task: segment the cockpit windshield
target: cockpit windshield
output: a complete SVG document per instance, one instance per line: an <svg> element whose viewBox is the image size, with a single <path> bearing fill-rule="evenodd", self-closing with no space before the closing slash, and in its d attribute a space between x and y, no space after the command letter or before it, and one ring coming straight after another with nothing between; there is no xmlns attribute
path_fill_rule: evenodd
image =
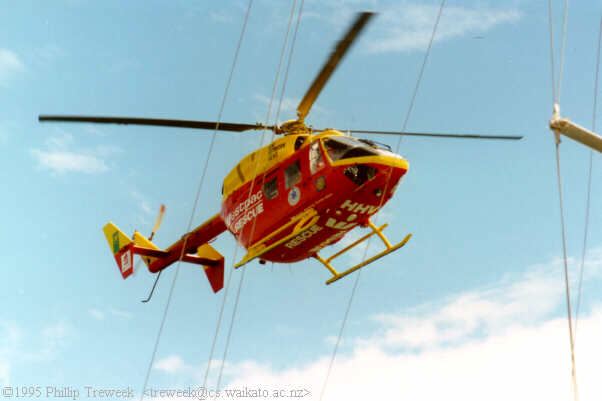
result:
<svg viewBox="0 0 602 401"><path fill-rule="evenodd" d="M343 159L357 157L378 155L378 152L376 151L367 144L350 137L341 136L339 137L332 137L324 139L323 142L326 150L330 158L333 162Z"/></svg>
<svg viewBox="0 0 602 401"><path fill-rule="evenodd" d="M375 141L366 139L359 139L359 141L368 145L373 148L389 151L390 153L391 149L391 146L387 144L380 142Z"/></svg>

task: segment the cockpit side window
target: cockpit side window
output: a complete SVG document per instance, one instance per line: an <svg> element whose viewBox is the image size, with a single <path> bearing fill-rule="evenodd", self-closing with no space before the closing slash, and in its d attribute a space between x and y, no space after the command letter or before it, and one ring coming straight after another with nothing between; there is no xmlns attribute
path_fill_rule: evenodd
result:
<svg viewBox="0 0 602 401"><path fill-rule="evenodd" d="M320 145L318 141L311 143L309 150L309 156L310 172L312 175L324 167L324 160L321 149L320 150Z"/></svg>
<svg viewBox="0 0 602 401"><path fill-rule="evenodd" d="M289 189L301 181L302 176L301 173L300 162L297 160L285 168L285 185L286 189Z"/></svg>
<svg viewBox="0 0 602 401"><path fill-rule="evenodd" d="M345 176L355 183L356 185L360 186L372 179L373 179L376 174L377 170L373 167L367 165L358 164L347 167L344 171Z"/></svg>
<svg viewBox="0 0 602 401"><path fill-rule="evenodd" d="M270 200L276 198L278 195L278 188L277 177L275 177L265 182L263 189L264 194L267 199Z"/></svg>

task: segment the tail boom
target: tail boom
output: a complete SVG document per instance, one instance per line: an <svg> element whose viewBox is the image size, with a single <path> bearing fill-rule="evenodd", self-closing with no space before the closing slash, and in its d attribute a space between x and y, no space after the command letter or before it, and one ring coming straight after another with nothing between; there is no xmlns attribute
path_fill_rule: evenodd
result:
<svg viewBox="0 0 602 401"><path fill-rule="evenodd" d="M121 274L124 279L128 278L133 272L134 268L133 255L139 255L147 265L149 272L157 273L178 261L186 262L203 266L213 291L217 292L223 287L224 265L224 257L207 243L226 230L226 226L220 216L216 215L192 231L188 233L165 250L160 249L148 239L138 232L134 232L133 241L115 225L110 222L105 225L103 229L106 238L115 258Z"/></svg>
<svg viewBox="0 0 602 401"><path fill-rule="evenodd" d="M154 273L159 271L180 260L192 263L200 262L200 258L191 254L196 254L199 247L209 242L226 230L225 223L219 215L216 215L185 235L166 249L167 255L157 260L149 265L149 270Z"/></svg>

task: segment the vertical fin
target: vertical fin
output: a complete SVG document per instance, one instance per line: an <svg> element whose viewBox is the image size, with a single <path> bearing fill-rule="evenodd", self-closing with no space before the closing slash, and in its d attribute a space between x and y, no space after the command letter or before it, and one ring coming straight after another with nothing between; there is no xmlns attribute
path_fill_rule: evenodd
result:
<svg viewBox="0 0 602 401"><path fill-rule="evenodd" d="M123 279L125 279L133 273L133 253L132 248L134 244L130 238L125 234L115 225L111 221L102 228L109 246L113 254Z"/></svg>

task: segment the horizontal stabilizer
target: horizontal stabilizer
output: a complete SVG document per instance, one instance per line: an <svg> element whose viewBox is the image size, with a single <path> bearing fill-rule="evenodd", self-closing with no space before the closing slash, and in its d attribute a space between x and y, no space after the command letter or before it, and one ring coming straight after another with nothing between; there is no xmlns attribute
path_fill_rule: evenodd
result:
<svg viewBox="0 0 602 401"><path fill-rule="evenodd" d="M144 248L155 250L161 250L156 245L138 231L135 231L133 237L135 245L139 247ZM157 258L156 257L146 256L141 256L142 259L148 268Z"/></svg>

